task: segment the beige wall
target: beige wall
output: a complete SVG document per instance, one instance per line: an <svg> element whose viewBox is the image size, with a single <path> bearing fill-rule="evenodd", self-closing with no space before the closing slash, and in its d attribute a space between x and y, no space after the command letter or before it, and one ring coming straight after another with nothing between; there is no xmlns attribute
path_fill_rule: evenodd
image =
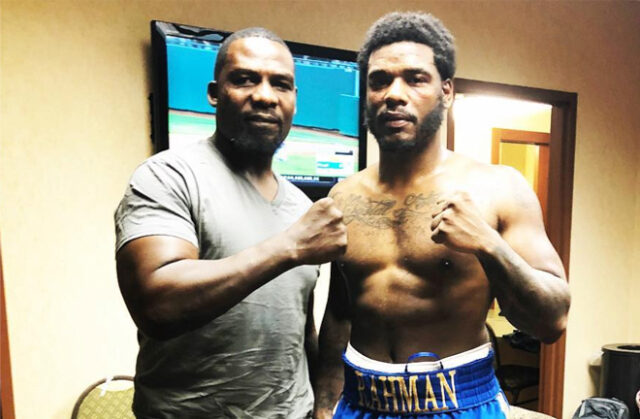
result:
<svg viewBox="0 0 640 419"><path fill-rule="evenodd" d="M637 135L640 130L637 114L640 80L640 33L637 29L640 2L511 2L277 1L163 1L159 0L45 1L1 1L2 41L2 121L0 151L0 222L17 418L68 418L75 399L85 386L105 374L132 373L136 349L135 331L117 290L112 250L114 239L111 214L135 165L150 154L148 96L148 21L161 19L232 30L250 25L265 25L288 39L346 48L357 48L367 27L378 16L393 9L426 9L441 17L458 39L460 77L570 91L579 93L571 262L572 309L567 341L565 417L593 390L588 379L586 360L606 342L639 340L637 295L640 281L639 246L640 190Z"/></svg>

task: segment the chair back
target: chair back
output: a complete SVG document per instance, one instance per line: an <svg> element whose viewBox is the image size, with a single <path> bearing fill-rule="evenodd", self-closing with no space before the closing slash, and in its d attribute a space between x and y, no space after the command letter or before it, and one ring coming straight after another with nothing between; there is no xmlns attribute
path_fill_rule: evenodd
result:
<svg viewBox="0 0 640 419"><path fill-rule="evenodd" d="M132 409L133 396L134 392L133 377L129 376L119 375L111 378L102 379L91 385L80 395L74 407L72 414L71 419L135 419Z"/></svg>

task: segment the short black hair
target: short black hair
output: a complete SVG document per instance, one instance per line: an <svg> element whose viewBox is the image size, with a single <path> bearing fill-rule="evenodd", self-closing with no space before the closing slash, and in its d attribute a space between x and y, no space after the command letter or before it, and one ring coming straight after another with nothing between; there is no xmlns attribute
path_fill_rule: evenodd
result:
<svg viewBox="0 0 640 419"><path fill-rule="evenodd" d="M358 55L358 61L361 73L366 77L368 70L368 62L371 54L376 50L384 46L398 42L407 41L425 44L433 50L435 63L442 80L452 79L455 72L455 52L454 37L439 19L430 14L418 12L392 12L377 20L367 32L363 45Z"/></svg>
<svg viewBox="0 0 640 419"><path fill-rule="evenodd" d="M216 60L214 70L214 80L217 80L220 72L226 60L228 49L233 42L240 39L252 37L264 38L280 44L288 48L285 42L278 36L270 30L260 27L252 27L244 29L235 32L226 38L221 45Z"/></svg>

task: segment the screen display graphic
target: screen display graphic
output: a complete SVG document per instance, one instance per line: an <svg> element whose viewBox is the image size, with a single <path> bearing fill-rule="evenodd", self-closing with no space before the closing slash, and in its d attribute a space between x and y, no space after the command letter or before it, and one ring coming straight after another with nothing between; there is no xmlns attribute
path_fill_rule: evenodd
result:
<svg viewBox="0 0 640 419"><path fill-rule="evenodd" d="M297 52L293 47L297 93L297 109L289 135L274 156L273 167L275 171L305 189L305 186L330 187L338 181L360 170L360 157L361 152L359 118L360 98L359 72L355 60L349 61ZM213 69L221 41L167 35L165 39L166 49L168 97L168 143L170 148L180 147L209 136L216 130L215 109L207 101L207 86L213 77Z"/></svg>

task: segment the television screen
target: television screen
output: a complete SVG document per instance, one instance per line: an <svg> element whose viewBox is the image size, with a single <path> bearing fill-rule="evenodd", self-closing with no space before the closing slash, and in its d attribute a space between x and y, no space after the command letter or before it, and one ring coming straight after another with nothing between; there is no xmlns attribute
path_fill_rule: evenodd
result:
<svg viewBox="0 0 640 419"><path fill-rule="evenodd" d="M365 161L366 131L362 126L360 77L355 52L299 43L287 42L294 58L296 83L298 89L297 109L289 135L273 157L274 170L297 185L313 199L323 197L336 182L362 169ZM153 100L153 137L157 151L169 148L182 147L194 141L210 136L216 130L215 110L206 99L207 86L213 77L213 68L220 45L230 33L216 30L156 21L151 22L154 79Z"/></svg>

